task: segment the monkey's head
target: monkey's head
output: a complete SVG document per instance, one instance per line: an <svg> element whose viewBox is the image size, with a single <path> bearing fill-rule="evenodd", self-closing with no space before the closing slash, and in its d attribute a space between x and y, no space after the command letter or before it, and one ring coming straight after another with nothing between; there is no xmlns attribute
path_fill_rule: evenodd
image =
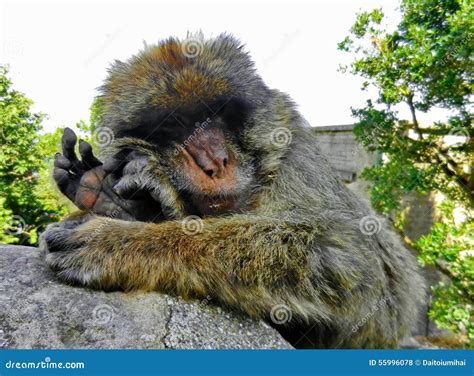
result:
<svg viewBox="0 0 474 376"><path fill-rule="evenodd" d="M183 40L171 38L153 46L147 46L138 54L125 62L116 61L109 71L109 75L101 89L103 108L100 125L113 129L115 138L129 137L142 139L156 146L156 151L174 186L190 206L189 211L201 215L215 215L237 210L246 204L253 189L258 183L258 173L263 158L256 149L265 149L265 145L259 146L253 131L253 144L248 138L248 129L255 129L265 124L268 131L280 125L278 121L295 115L288 103L278 108L276 91L269 90L255 71L254 64L239 42L229 35L221 35L213 39L205 39L199 34Z"/></svg>

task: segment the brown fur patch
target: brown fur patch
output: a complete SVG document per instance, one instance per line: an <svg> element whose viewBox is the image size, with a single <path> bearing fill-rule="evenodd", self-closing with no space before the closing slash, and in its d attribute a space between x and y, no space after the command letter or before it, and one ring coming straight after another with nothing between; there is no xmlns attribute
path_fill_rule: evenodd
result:
<svg viewBox="0 0 474 376"><path fill-rule="evenodd" d="M117 73L109 76L106 93L106 107L111 106L108 111L114 111L113 106L118 105L126 95L137 95L142 92L147 91L147 99L151 105L169 109L181 106L215 99L230 92L230 82L224 78L217 77L202 71L199 56L195 59L187 57L184 52L185 46L182 41L170 40L157 46L148 47L139 55L129 62L126 70L117 70ZM211 58L210 51L203 51L207 58Z"/></svg>
<svg viewBox="0 0 474 376"><path fill-rule="evenodd" d="M220 96L227 92L229 89L229 85L227 81L220 79L214 79L199 72L192 67L186 67L176 73L176 79L170 83L170 87L166 94L160 93L153 98L152 103L159 106L169 107L194 103L200 100L211 100Z"/></svg>
<svg viewBox="0 0 474 376"><path fill-rule="evenodd" d="M154 48L150 50L149 56L150 60L160 61L166 64L171 68L182 68L186 63L186 58L183 53L181 44L174 41L170 41L170 42Z"/></svg>

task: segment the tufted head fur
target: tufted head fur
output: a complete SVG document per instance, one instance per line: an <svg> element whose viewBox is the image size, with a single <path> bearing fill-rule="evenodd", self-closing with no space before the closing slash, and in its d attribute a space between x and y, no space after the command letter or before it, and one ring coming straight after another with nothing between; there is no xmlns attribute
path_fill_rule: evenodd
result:
<svg viewBox="0 0 474 376"><path fill-rule="evenodd" d="M231 35L223 34L207 40L200 34L189 34L187 39L169 38L154 45L145 46L143 50L125 62L117 61L112 65L104 84L100 89L104 107L101 125L111 127L115 132L134 128L143 112L153 108L158 112L167 113L179 107L197 105L204 102L228 99L236 95L250 105L257 106L262 105L262 99L268 97L269 90L255 71L254 64L240 42Z"/></svg>

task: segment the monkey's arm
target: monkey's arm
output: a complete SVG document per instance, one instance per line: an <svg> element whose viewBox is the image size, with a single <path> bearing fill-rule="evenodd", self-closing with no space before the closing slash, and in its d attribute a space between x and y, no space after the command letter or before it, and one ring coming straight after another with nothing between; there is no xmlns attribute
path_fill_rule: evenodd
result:
<svg viewBox="0 0 474 376"><path fill-rule="evenodd" d="M330 315L326 299L339 299L332 295L335 288L347 294L357 281L353 262L340 261L336 270L325 270L329 265L321 265L321 270L315 270L309 265L311 256L306 252L325 252L315 246L318 235L314 228L301 225L291 227L275 223L269 219L242 215L227 219L211 219L196 223L173 221L163 222L158 224L122 221L98 217L87 222L74 229L54 227L47 230L43 237L42 248L48 250L46 261L63 280L102 289L143 289L174 293L187 297L204 297L209 295L227 305L244 311L254 317L268 317L274 308L284 304L296 319L303 319L309 316L324 319ZM316 264L320 263L324 255L316 255ZM319 281L316 289L314 281Z"/></svg>

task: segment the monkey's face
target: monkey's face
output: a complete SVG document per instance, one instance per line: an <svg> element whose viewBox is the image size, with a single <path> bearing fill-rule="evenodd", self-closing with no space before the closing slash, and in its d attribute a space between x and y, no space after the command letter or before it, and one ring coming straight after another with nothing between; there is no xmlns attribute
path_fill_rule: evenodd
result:
<svg viewBox="0 0 474 376"><path fill-rule="evenodd" d="M172 182L188 206L186 211L199 215L220 215L234 212L248 205L248 201L254 183L255 167L251 157L243 151L241 139L244 131L249 108L235 100L224 103L220 102L180 109L161 117L146 121L139 127L144 138L158 146L159 154ZM137 134L137 129L132 132Z"/></svg>

